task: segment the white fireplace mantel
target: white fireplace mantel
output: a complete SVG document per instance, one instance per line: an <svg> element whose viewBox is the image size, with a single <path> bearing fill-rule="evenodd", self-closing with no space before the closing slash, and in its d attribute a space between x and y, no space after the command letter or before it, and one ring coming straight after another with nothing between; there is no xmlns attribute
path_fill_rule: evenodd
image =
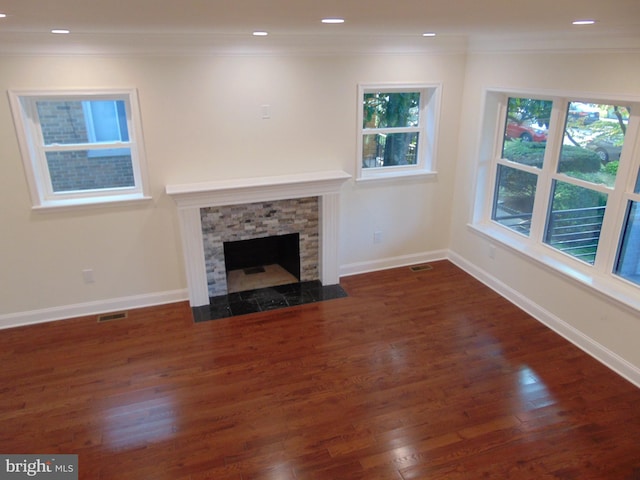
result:
<svg viewBox="0 0 640 480"><path fill-rule="evenodd" d="M200 208L280 200L315 196L320 197L320 256L319 263L320 279L323 285L337 284L339 280L338 249L339 199L340 188L351 176L343 171L324 171L282 176L264 177L174 185L166 185L166 193L175 199L178 209L190 302L192 307L209 304Z"/></svg>

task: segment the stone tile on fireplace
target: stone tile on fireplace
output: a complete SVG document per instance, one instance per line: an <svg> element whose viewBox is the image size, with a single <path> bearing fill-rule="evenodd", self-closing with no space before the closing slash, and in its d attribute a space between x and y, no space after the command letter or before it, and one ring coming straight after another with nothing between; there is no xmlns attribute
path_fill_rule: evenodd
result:
<svg viewBox="0 0 640 480"><path fill-rule="evenodd" d="M346 292L338 285L323 286L320 281L308 281L233 293L228 295L222 295L210 298L210 304L192 308L195 323L260 312L345 297L347 296Z"/></svg>

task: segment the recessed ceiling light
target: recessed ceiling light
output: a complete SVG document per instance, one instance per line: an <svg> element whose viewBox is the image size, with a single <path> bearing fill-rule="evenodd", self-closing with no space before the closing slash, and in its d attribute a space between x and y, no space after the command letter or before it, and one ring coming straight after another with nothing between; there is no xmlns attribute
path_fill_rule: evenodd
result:
<svg viewBox="0 0 640 480"><path fill-rule="evenodd" d="M435 37L436 35L436 33L431 32L427 32L422 34L423 37Z"/></svg>
<svg viewBox="0 0 640 480"><path fill-rule="evenodd" d="M595 20L577 20L572 22L573 25L591 25L595 23Z"/></svg>
<svg viewBox="0 0 640 480"><path fill-rule="evenodd" d="M268 36L268 32L264 31L255 31L251 34L253 34L253 36Z"/></svg>
<svg viewBox="0 0 640 480"><path fill-rule="evenodd" d="M6 18L7 15L3 13L0 13L0 18Z"/></svg>
<svg viewBox="0 0 640 480"><path fill-rule="evenodd" d="M70 32L70 30L66 29L52 29L51 32L53 34L69 34Z"/></svg>
<svg viewBox="0 0 640 480"><path fill-rule="evenodd" d="M322 18L322 23L329 24L341 24L345 22L346 21L342 18L324 18L323 20Z"/></svg>

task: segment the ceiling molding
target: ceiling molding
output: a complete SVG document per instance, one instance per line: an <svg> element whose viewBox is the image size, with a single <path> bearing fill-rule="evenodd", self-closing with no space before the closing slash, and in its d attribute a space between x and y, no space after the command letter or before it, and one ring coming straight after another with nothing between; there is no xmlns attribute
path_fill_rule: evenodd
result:
<svg viewBox="0 0 640 480"><path fill-rule="evenodd" d="M510 35L440 36L430 38L414 35L270 35L266 37L254 37L250 35L222 34L86 34L53 35L48 33L32 33L0 32L0 55L81 56L174 56L205 56L228 55L238 56L325 55L369 55L455 54L510 53L555 53L640 52L640 36L579 34Z"/></svg>
<svg viewBox="0 0 640 480"><path fill-rule="evenodd" d="M640 34L634 36L623 34L612 34L606 35L585 33L573 34L519 35L492 35L476 36L469 39L468 52L473 54L480 53L580 53L613 52L635 53L640 52Z"/></svg>
<svg viewBox="0 0 640 480"><path fill-rule="evenodd" d="M229 55L244 56L298 55L405 54L464 54L467 50L467 37L453 36L427 38L412 35L398 36L344 35L340 36L300 35L270 35L266 37L254 37L250 35L216 34L84 34L54 35L46 33L22 33L0 32L0 55L63 55L67 56L120 55L147 55L151 56L168 55Z"/></svg>

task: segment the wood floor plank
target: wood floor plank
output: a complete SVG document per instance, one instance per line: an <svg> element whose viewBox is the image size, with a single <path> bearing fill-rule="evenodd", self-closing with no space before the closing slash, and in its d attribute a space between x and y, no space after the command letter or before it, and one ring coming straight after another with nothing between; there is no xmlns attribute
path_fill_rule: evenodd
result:
<svg viewBox="0 0 640 480"><path fill-rule="evenodd" d="M349 297L319 303L195 324L185 302L130 311L125 319L99 323L93 316L0 331L0 453L78 453L81 480L243 480L274 479L287 480L530 479L567 479L640 480L640 390L447 261L434 262L432 270L415 272L401 268L347 277L340 282Z"/></svg>

